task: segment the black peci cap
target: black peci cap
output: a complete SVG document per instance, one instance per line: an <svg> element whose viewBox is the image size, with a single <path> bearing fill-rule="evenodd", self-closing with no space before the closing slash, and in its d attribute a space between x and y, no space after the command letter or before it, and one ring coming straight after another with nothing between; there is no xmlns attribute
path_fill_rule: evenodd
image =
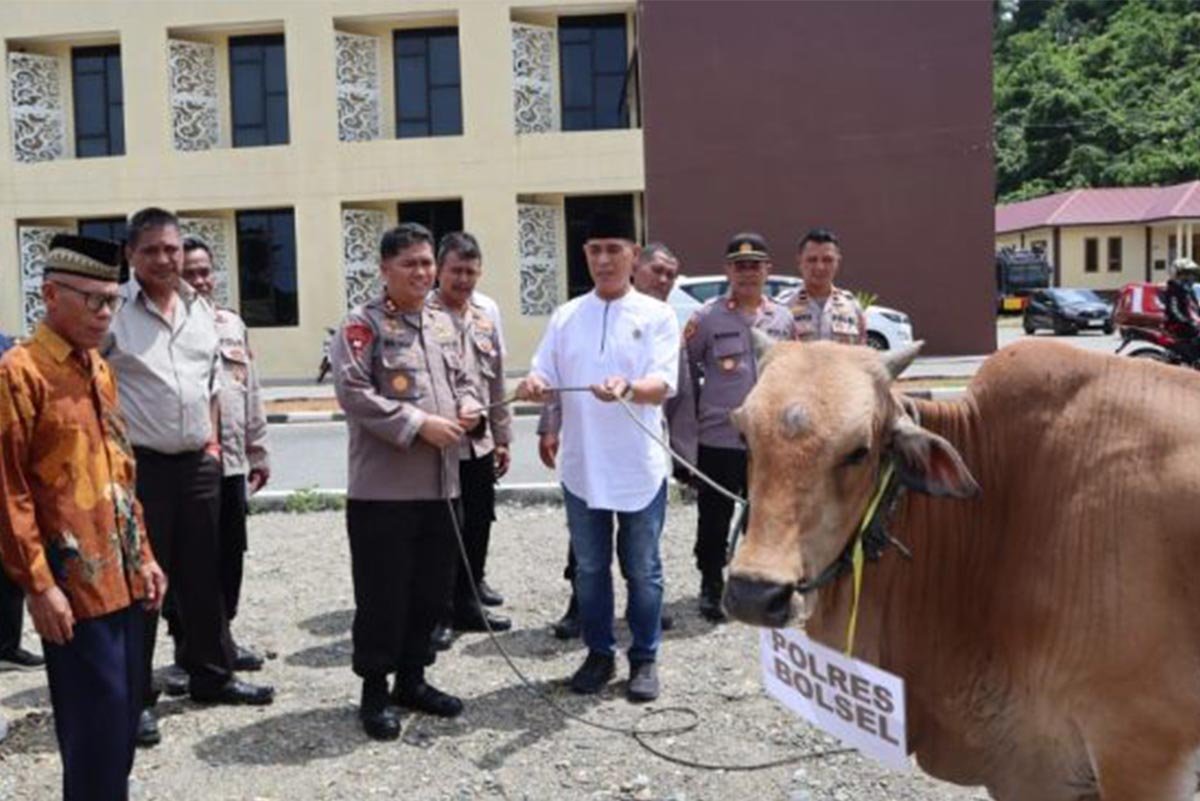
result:
<svg viewBox="0 0 1200 801"><path fill-rule="evenodd" d="M632 219L605 212L599 212L594 214L589 218L585 242L594 239L624 239L632 242L636 241L633 223Z"/></svg>
<svg viewBox="0 0 1200 801"><path fill-rule="evenodd" d="M120 244L109 240L63 234L59 234L52 239L43 272L54 272L67 273L98 280L117 282L121 276L122 248Z"/></svg>

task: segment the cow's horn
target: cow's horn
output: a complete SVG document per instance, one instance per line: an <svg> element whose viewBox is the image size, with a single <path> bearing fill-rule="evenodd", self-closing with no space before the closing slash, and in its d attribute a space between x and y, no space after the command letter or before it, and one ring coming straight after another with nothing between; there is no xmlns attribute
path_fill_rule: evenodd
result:
<svg viewBox="0 0 1200 801"><path fill-rule="evenodd" d="M768 350L775 344L775 340L763 332L755 328L750 328L753 349L756 361L760 363Z"/></svg>
<svg viewBox="0 0 1200 801"><path fill-rule="evenodd" d="M894 351L888 351L881 356L884 365L893 380L899 377L911 364L922 349L924 342L919 340L904 348Z"/></svg>

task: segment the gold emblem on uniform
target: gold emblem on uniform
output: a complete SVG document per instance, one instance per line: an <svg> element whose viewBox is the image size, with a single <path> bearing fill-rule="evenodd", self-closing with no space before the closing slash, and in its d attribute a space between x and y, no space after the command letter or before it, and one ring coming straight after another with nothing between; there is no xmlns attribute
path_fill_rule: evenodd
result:
<svg viewBox="0 0 1200 801"><path fill-rule="evenodd" d="M720 363L721 368L726 371L731 371L735 369L737 365L737 360L732 357L723 358Z"/></svg>
<svg viewBox="0 0 1200 801"><path fill-rule="evenodd" d="M738 249L738 253L752 253L754 250L753 245L748 241L743 241L740 245Z"/></svg>
<svg viewBox="0 0 1200 801"><path fill-rule="evenodd" d="M406 393L410 387L412 382L410 376L405 373L400 373L393 378L391 383L394 390L398 393Z"/></svg>

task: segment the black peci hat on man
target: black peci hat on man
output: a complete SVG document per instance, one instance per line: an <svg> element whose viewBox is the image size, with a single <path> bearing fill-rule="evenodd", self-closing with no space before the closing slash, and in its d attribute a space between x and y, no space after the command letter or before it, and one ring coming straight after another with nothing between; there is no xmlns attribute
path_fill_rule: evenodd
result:
<svg viewBox="0 0 1200 801"><path fill-rule="evenodd" d="M96 280L118 282L121 276L122 248L119 243L101 239L73 235L59 234L52 239L44 267L44 273L54 272L71 274Z"/></svg>

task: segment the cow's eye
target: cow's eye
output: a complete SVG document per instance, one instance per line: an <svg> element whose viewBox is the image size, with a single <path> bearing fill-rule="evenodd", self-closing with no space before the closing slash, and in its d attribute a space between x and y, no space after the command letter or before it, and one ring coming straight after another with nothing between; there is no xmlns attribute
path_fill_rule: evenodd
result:
<svg viewBox="0 0 1200 801"><path fill-rule="evenodd" d="M851 466L860 464L866 459L871 450L866 446L860 446L848 454L845 458L843 464L847 466Z"/></svg>

